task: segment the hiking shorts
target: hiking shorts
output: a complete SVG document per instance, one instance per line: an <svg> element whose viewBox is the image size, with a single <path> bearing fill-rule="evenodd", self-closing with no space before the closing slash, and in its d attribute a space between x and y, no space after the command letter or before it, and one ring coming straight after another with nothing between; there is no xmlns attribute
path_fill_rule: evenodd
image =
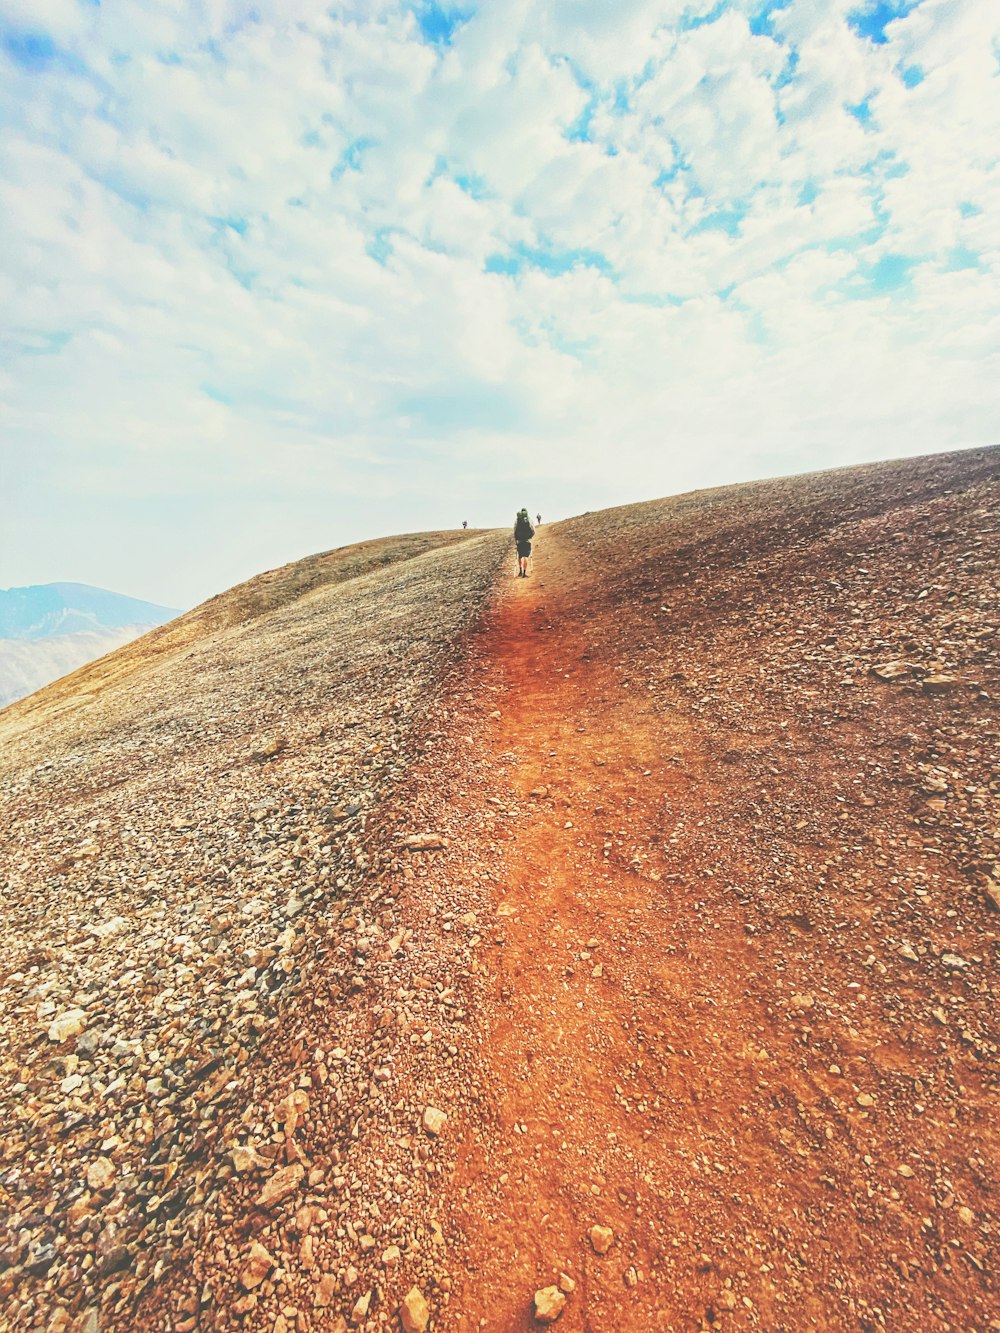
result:
<svg viewBox="0 0 1000 1333"><path fill-rule="evenodd" d="M516 543L517 553L519 558L526 558L531 556L532 547L530 541L526 540L518 540Z"/></svg>

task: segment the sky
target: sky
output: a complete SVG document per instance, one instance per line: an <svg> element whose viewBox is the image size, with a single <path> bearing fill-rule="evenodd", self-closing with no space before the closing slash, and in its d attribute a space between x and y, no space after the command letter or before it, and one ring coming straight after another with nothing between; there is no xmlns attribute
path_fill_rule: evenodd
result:
<svg viewBox="0 0 1000 1333"><path fill-rule="evenodd" d="M548 518L729 482L1000 441L1000 5L982 0L447 0L190 0L0 0L0 587L72 579L183 608L259 571L312 552L392 532L511 523L521 505Z"/></svg>

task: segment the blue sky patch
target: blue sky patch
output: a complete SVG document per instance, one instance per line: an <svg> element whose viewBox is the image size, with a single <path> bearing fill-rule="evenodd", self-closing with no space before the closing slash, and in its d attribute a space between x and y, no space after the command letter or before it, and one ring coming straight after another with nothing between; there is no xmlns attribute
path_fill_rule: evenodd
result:
<svg viewBox="0 0 1000 1333"><path fill-rule="evenodd" d="M339 160L332 169L330 174L332 180L336 181L348 171L358 171L362 168L364 152L368 149L377 145L377 140L366 137L359 137L350 143L343 152Z"/></svg>
<svg viewBox="0 0 1000 1333"><path fill-rule="evenodd" d="M414 11L421 34L426 42L439 46L451 46L456 30L471 17L474 11L468 8L436 3L436 0L425 0Z"/></svg>
<svg viewBox="0 0 1000 1333"><path fill-rule="evenodd" d="M916 65L912 65L904 69L901 76L904 84L907 88L912 88L918 86L925 80L925 74L922 68Z"/></svg>
<svg viewBox="0 0 1000 1333"><path fill-rule="evenodd" d="M70 331L40 333L22 344L18 351L24 356L41 356L56 355L69 345L75 335Z"/></svg>
<svg viewBox="0 0 1000 1333"><path fill-rule="evenodd" d="M744 206L727 209L718 209L700 219L691 229L689 233L691 235L712 231L719 231L731 237L738 237L740 230L740 225L746 216L747 210Z"/></svg>
<svg viewBox="0 0 1000 1333"><path fill-rule="evenodd" d="M485 178L474 173L459 173L452 178L462 191L474 200L480 201L491 197L491 191Z"/></svg>
<svg viewBox="0 0 1000 1333"><path fill-rule="evenodd" d="M946 271L951 272L969 269L983 269L983 264L980 256L974 251L965 245L959 244L952 248L948 253L946 261Z"/></svg>
<svg viewBox="0 0 1000 1333"><path fill-rule="evenodd" d="M759 36L775 37L775 30L772 15L786 8L791 4L791 0L766 0L756 11L749 16L749 26L752 33Z"/></svg>
<svg viewBox="0 0 1000 1333"><path fill-rule="evenodd" d="M599 104L599 98L596 92L591 92L587 103L575 121L570 125L565 134L566 139L572 142L592 142L591 125L595 113Z"/></svg>
<svg viewBox="0 0 1000 1333"><path fill-rule="evenodd" d="M873 0L869 0L867 4L847 15L847 21L852 30L860 36L876 44L885 44L889 41L885 31L887 25L893 21L904 17L919 5L922 0Z"/></svg>
<svg viewBox="0 0 1000 1333"><path fill-rule="evenodd" d="M419 425L433 433L470 429L517 430L523 426L523 404L508 386L469 381L452 387L433 388L403 396L398 400L397 409L403 415L415 419Z"/></svg>
<svg viewBox="0 0 1000 1333"><path fill-rule="evenodd" d="M917 261L910 257L895 253L887 253L882 256L864 272L873 293L878 295L895 292L908 285L911 270Z"/></svg>
<svg viewBox="0 0 1000 1333"><path fill-rule="evenodd" d="M248 227L248 222L246 218L238 216L229 216L225 217L215 217L210 220L223 231L231 231L236 233L241 236L246 234Z"/></svg>
<svg viewBox="0 0 1000 1333"><path fill-rule="evenodd" d="M800 56L798 51L794 49L788 49L787 57L784 65L774 82L773 88L777 91L791 84L797 72L800 61ZM784 118L779 115L779 120Z"/></svg>
<svg viewBox="0 0 1000 1333"><path fill-rule="evenodd" d="M620 292L619 295L621 300L629 304L647 306L655 308L677 308L683 306L687 298L672 293L630 292Z"/></svg>
<svg viewBox="0 0 1000 1333"><path fill-rule="evenodd" d="M390 227L378 228L366 247L366 253L383 267L393 251L392 239L393 231Z"/></svg>
<svg viewBox="0 0 1000 1333"><path fill-rule="evenodd" d="M856 104L844 103L845 108L866 130L873 126L874 121L870 103L870 97L866 98Z"/></svg>
<svg viewBox="0 0 1000 1333"><path fill-rule="evenodd" d="M514 246L507 254L496 253L487 258L484 265L484 272L515 276L528 269L536 269L550 276L559 276L580 267L594 268L607 275L613 274L612 266L603 254L595 250L582 248L563 251L557 251L542 247L531 247L523 244Z"/></svg>
<svg viewBox="0 0 1000 1333"><path fill-rule="evenodd" d="M52 38L42 31L20 31L12 29L5 29L0 36L0 46L15 64L26 70L34 72L47 69L59 58L59 50Z"/></svg>
<svg viewBox="0 0 1000 1333"><path fill-rule="evenodd" d="M679 31L690 31L714 23L728 10L728 0L720 0L706 13L683 16L678 25Z"/></svg>

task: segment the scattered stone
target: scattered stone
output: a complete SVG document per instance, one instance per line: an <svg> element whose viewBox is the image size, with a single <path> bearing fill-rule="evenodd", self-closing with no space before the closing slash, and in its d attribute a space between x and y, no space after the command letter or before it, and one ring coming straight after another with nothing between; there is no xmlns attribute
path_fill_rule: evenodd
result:
<svg viewBox="0 0 1000 1333"><path fill-rule="evenodd" d="M815 999L811 994L806 993L802 994L792 994L790 1001L790 1007L797 1010L805 1010L813 1008L815 1004Z"/></svg>
<svg viewBox="0 0 1000 1333"><path fill-rule="evenodd" d="M424 1111L422 1121L424 1129L432 1136L437 1137L441 1132L448 1118L446 1113L432 1106L427 1106Z"/></svg>
<svg viewBox="0 0 1000 1333"><path fill-rule="evenodd" d="M251 1244L248 1259L240 1275L241 1285L248 1290L252 1290L260 1285L274 1266L275 1262L271 1255L258 1241L254 1240Z"/></svg>
<svg viewBox="0 0 1000 1333"><path fill-rule="evenodd" d="M253 1148L245 1145L238 1145L231 1150L230 1155L235 1170L240 1174L267 1167L271 1164L259 1155Z"/></svg>
<svg viewBox="0 0 1000 1333"><path fill-rule="evenodd" d="M400 1307L400 1320L403 1333L425 1333L430 1319L430 1308L421 1291L417 1286L413 1286L404 1298Z"/></svg>
<svg viewBox="0 0 1000 1333"><path fill-rule="evenodd" d="M428 832L426 833L417 833L406 835L402 840L402 846L405 851L415 852L445 849L449 844L448 839L438 833Z"/></svg>
<svg viewBox="0 0 1000 1333"><path fill-rule="evenodd" d="M25 1271L34 1276L40 1277L44 1275L52 1265L55 1260L57 1252L55 1246L50 1242L35 1241L30 1245L24 1264Z"/></svg>
<svg viewBox="0 0 1000 1333"><path fill-rule="evenodd" d="M553 1285L536 1291L534 1295L534 1319L541 1324L552 1324L560 1317L566 1304L566 1296L558 1286Z"/></svg>
<svg viewBox="0 0 1000 1333"><path fill-rule="evenodd" d="M326 1273L321 1276L314 1297L314 1306L321 1308L328 1307L334 1302L337 1282L336 1277L333 1273Z"/></svg>
<svg viewBox="0 0 1000 1333"><path fill-rule="evenodd" d="M560 1272L559 1279L559 1286L562 1291L570 1295L576 1289L576 1282L571 1276L563 1272Z"/></svg>
<svg viewBox="0 0 1000 1333"><path fill-rule="evenodd" d="M952 969L957 970L967 968L969 965L968 961L953 953L946 952L941 955L941 961L943 965Z"/></svg>
<svg viewBox="0 0 1000 1333"><path fill-rule="evenodd" d="M374 1295L374 1291L370 1289L359 1297L354 1304L351 1315L351 1323L356 1326L364 1323L367 1318Z"/></svg>
<svg viewBox="0 0 1000 1333"><path fill-rule="evenodd" d="M924 678L920 686L924 692L932 694L946 694L962 683L958 678L949 674L933 674Z"/></svg>
<svg viewBox="0 0 1000 1333"><path fill-rule="evenodd" d="M919 957L913 948L908 943L904 943L897 949L897 953L903 958L912 962L920 962Z"/></svg>
<svg viewBox="0 0 1000 1333"><path fill-rule="evenodd" d="M903 660L895 660L871 666L870 672L882 681L890 682L922 674L922 668L916 664Z"/></svg>
<svg viewBox="0 0 1000 1333"><path fill-rule="evenodd" d="M101 1192L110 1188L115 1178L116 1172L114 1164L107 1157L101 1156L88 1167L86 1176L88 1187L95 1192Z"/></svg>
<svg viewBox="0 0 1000 1333"><path fill-rule="evenodd" d="M74 1008L66 1011L53 1020L48 1029L48 1040L60 1044L83 1032L87 1024L86 1014L82 1009Z"/></svg>
<svg viewBox="0 0 1000 1333"><path fill-rule="evenodd" d="M300 1163L296 1162L278 1170L266 1183L257 1200L257 1207L267 1209L297 1190L304 1176L304 1168Z"/></svg>
<svg viewBox="0 0 1000 1333"><path fill-rule="evenodd" d="M614 1238L613 1228L596 1224L589 1230L589 1238L594 1251L599 1255L605 1255L613 1244Z"/></svg>

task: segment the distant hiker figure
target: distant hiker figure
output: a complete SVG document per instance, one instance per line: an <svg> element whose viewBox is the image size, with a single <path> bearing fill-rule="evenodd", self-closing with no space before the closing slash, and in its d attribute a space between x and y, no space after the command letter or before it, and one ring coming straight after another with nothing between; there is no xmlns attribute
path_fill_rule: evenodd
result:
<svg viewBox="0 0 1000 1333"><path fill-rule="evenodd" d="M539 527L542 522L542 517L540 513L536 513L536 523Z"/></svg>
<svg viewBox="0 0 1000 1333"><path fill-rule="evenodd" d="M517 515L514 527L514 532L518 561L518 577L527 577L529 559L531 555L531 540L534 536L534 530L532 526L526 509L521 509Z"/></svg>
<svg viewBox="0 0 1000 1333"><path fill-rule="evenodd" d="M468 521L463 519L462 523L462 526L463 530L468 528Z"/></svg>

